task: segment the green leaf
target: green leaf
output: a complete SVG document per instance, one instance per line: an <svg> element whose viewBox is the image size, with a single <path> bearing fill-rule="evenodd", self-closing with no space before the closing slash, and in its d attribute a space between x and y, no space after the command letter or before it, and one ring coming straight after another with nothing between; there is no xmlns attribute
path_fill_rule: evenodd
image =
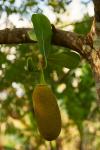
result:
<svg viewBox="0 0 100 150"><path fill-rule="evenodd" d="M34 68L32 58L28 58L27 61L27 68L29 72L30 70L30 72L34 70Z"/></svg>
<svg viewBox="0 0 100 150"><path fill-rule="evenodd" d="M64 67L68 67L66 68L72 69L76 67L77 67L77 66L80 61L80 57L77 53L73 52L64 52L60 53L52 54L48 57L48 62L54 69Z"/></svg>
<svg viewBox="0 0 100 150"><path fill-rule="evenodd" d="M37 41L36 35L34 30L30 30L32 31L28 31L28 34L31 40L36 41Z"/></svg>
<svg viewBox="0 0 100 150"><path fill-rule="evenodd" d="M36 35L38 41L39 47L40 50L43 56L47 56L46 55L49 51L51 47L51 40L52 32L51 25L47 17L42 14L33 14L32 17L32 21Z"/></svg>
<svg viewBox="0 0 100 150"><path fill-rule="evenodd" d="M27 60L27 68L29 72L33 72L37 71L35 66L34 65L33 61L31 57L30 56Z"/></svg>

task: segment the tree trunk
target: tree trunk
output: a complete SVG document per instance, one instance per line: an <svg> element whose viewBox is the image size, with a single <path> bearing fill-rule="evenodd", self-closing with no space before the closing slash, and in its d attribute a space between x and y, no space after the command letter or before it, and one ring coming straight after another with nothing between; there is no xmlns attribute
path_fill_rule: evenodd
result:
<svg viewBox="0 0 100 150"><path fill-rule="evenodd" d="M100 49L96 50L93 50L91 54L91 66L93 73L95 81L96 88L97 94L97 103L100 108Z"/></svg>

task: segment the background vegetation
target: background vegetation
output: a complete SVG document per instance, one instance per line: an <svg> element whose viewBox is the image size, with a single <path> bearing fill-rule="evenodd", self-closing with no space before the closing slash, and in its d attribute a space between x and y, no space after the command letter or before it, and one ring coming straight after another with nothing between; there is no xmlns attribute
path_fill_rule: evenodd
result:
<svg viewBox="0 0 100 150"><path fill-rule="evenodd" d="M63 150L67 149L74 150L80 149L80 144L88 150L99 150L100 144L100 128L99 121L100 117L96 102L96 96L94 80L93 80L91 68L85 60L81 58L78 61L78 65L71 69L66 68L64 64L62 58L60 61L60 58L55 61L48 59L48 67L45 72L46 81L51 85L53 90L56 95L61 112L62 118L62 131L59 137L56 141L51 143L44 141L40 136L38 132L32 104L32 94L34 87L38 82L40 77L38 72L36 68L38 54L39 52L37 44L22 44L18 45L0 45L0 146L0 150L4 149L7 150L14 149L18 150L22 149L33 150L33 149L37 150L41 149L45 150L50 149L57 147L58 150L61 148ZM33 13L41 13L45 11L45 9L50 9L56 17L54 23L58 27L65 29L69 27L74 31L84 35L90 30L91 26L91 18L87 12L84 15L80 22L63 22L61 18L66 12L67 16L70 12L68 9L72 2L71 0L64 0L60 1L54 0L28 0L24 0L20 1L16 0L0 0L0 12L1 20L5 15L5 21L1 22L2 28L8 27L12 28L19 25L15 25L10 19L13 15L18 16L19 20L19 24L21 21L24 27L25 20L30 28L31 24L30 20ZM49 53L53 55L60 51L69 52L73 50L61 47L52 46L51 52ZM31 56L33 58L34 66L34 71L30 73L27 69L27 58ZM82 5L87 8L90 1L81 1ZM17 17L13 17L14 20L17 20Z"/></svg>

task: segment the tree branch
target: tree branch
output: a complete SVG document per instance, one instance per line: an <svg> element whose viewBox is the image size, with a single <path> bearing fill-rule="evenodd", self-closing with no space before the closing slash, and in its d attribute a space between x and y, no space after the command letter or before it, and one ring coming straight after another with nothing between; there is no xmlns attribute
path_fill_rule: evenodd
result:
<svg viewBox="0 0 100 150"><path fill-rule="evenodd" d="M95 31L96 35L100 38L100 0L93 0L94 5L95 19Z"/></svg>
<svg viewBox="0 0 100 150"><path fill-rule="evenodd" d="M91 50L93 47L93 42L91 37L90 34L86 34L88 35L86 36L85 37L79 34L72 32L62 30L58 29L56 29L53 25L52 31L53 29L53 32L52 43L56 45L66 47L71 49L77 52L83 57L87 60L89 60L89 55L91 51Z"/></svg>
<svg viewBox="0 0 100 150"><path fill-rule="evenodd" d="M58 29L56 29L53 25L52 28L53 33L52 40L52 44L65 47L72 49L75 51L76 51L81 55L87 59L87 50L86 52L83 48L84 45L90 44L90 38L89 40L88 36L84 37L78 34L73 32L65 31ZM21 28L7 29L9 28L1 30L0 31L0 44L13 44L30 43L35 43L38 41L34 41L29 38L28 31L30 31L33 29L29 28Z"/></svg>
<svg viewBox="0 0 100 150"><path fill-rule="evenodd" d="M78 34L73 32L66 31L58 29L56 29L53 25L52 28L53 32L52 43L56 45L65 47L76 50L78 52L80 52L80 49L82 49L82 42L84 38Z"/></svg>
<svg viewBox="0 0 100 150"><path fill-rule="evenodd" d="M93 0L94 5L95 17L96 22L100 22L100 0Z"/></svg>
<svg viewBox="0 0 100 150"><path fill-rule="evenodd" d="M36 41L31 40L29 37L27 32L31 30L32 29L26 28L19 28L9 29L7 28L3 30L0 30L0 44L14 44L29 43L36 43Z"/></svg>

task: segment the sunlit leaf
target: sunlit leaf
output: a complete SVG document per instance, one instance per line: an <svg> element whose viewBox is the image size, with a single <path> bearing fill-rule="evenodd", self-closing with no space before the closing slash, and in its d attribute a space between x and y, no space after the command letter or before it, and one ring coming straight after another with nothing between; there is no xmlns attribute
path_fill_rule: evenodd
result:
<svg viewBox="0 0 100 150"><path fill-rule="evenodd" d="M47 54L51 47L51 40L52 32L51 25L47 17L42 14L33 14L32 17L32 21L36 35L38 41L39 47L39 48L41 52L44 56Z"/></svg>
<svg viewBox="0 0 100 150"><path fill-rule="evenodd" d="M37 41L36 35L33 29L32 31L28 31L28 34L31 40L36 41Z"/></svg>
<svg viewBox="0 0 100 150"><path fill-rule="evenodd" d="M76 65L78 65L80 61L80 57L77 53L73 52L64 52L60 53L52 54L48 57L48 60L49 64L53 65L51 66L55 68L57 67L61 68L59 67L66 67L70 69L72 69L76 67L78 66Z"/></svg>

